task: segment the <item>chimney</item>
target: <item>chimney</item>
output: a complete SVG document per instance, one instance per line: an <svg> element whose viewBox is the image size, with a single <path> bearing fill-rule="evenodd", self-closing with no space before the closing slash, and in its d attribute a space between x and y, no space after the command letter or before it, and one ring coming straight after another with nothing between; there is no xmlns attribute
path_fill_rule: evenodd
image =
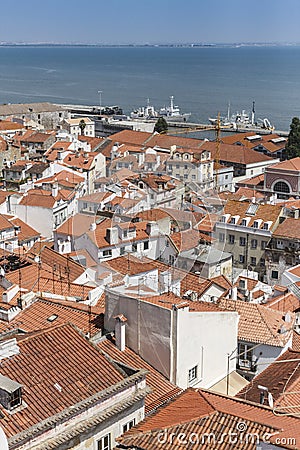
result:
<svg viewBox="0 0 300 450"><path fill-rule="evenodd" d="M118 228L116 227L110 227L112 228L107 228L106 233L106 240L110 243L108 244L114 245L112 244L117 244L119 240L118 232Z"/></svg>
<svg viewBox="0 0 300 450"><path fill-rule="evenodd" d="M152 221L150 222L148 222L146 226L146 233L150 236L157 236L159 233L159 228L156 222Z"/></svg>
<svg viewBox="0 0 300 450"><path fill-rule="evenodd" d="M125 351L126 345L125 339L126 341L125 329L127 318L122 314L118 315L113 318L116 320L115 327L115 339L117 348L121 351Z"/></svg>
<svg viewBox="0 0 300 450"><path fill-rule="evenodd" d="M52 195L53 197L57 197L58 193L58 184L56 181L54 184L53 182L52 189Z"/></svg>
<svg viewBox="0 0 300 450"><path fill-rule="evenodd" d="M90 225L89 230L91 231L95 231L96 229L96 223L94 222L93 221Z"/></svg>
<svg viewBox="0 0 300 450"><path fill-rule="evenodd" d="M2 297L2 301L5 303L10 303L10 302L13 298L19 291L19 286L17 285L11 285L7 290L3 292Z"/></svg>
<svg viewBox="0 0 300 450"><path fill-rule="evenodd" d="M232 287L231 292L231 299L233 300L237 300L237 286L233 286L235 287Z"/></svg>

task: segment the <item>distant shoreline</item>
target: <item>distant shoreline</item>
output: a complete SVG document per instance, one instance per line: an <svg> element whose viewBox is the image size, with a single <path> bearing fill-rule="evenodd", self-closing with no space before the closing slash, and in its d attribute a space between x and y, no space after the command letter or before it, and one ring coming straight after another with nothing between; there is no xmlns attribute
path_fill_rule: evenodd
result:
<svg viewBox="0 0 300 450"><path fill-rule="evenodd" d="M99 44L77 43L72 44L68 43L4 43L0 43L0 48L28 47L33 48L58 48L62 47L73 48L79 47L80 48L229 48L252 47L292 47L299 46L300 43L237 43L182 43L164 44L166 43L158 44Z"/></svg>

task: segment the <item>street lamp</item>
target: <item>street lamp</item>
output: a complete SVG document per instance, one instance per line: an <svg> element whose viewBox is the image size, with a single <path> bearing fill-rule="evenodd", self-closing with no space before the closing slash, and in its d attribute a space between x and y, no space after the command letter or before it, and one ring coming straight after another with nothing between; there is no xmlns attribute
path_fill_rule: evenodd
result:
<svg viewBox="0 0 300 450"><path fill-rule="evenodd" d="M101 113L102 105L102 92L104 91L98 90L99 98L100 113Z"/></svg>

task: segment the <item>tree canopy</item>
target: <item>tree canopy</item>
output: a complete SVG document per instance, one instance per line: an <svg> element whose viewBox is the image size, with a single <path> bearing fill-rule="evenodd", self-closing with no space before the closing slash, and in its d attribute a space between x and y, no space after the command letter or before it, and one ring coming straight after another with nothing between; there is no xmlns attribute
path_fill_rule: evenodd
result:
<svg viewBox="0 0 300 450"><path fill-rule="evenodd" d="M166 132L168 129L168 125L166 121L163 117L159 117L157 121L154 128L154 131L159 133Z"/></svg>
<svg viewBox="0 0 300 450"><path fill-rule="evenodd" d="M85 134L84 133L84 130L86 126L86 124L83 118L81 121L80 119L79 126L79 127L81 131L81 135Z"/></svg>
<svg viewBox="0 0 300 450"><path fill-rule="evenodd" d="M294 117L290 126L290 130L287 143L286 148L288 159L294 158L300 156L300 120L298 117Z"/></svg>

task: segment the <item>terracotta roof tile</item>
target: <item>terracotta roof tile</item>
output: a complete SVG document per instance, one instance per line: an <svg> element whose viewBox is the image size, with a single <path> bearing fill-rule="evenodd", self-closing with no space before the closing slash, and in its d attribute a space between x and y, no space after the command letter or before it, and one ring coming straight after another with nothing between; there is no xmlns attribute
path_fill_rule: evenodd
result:
<svg viewBox="0 0 300 450"><path fill-rule="evenodd" d="M2 362L0 371L3 375L21 383L23 387L23 399L27 406L20 411L11 415L6 412L3 407L0 408L5 418L0 422L6 436L10 437L97 393L124 379L124 377L116 367L106 359L104 355L90 343L72 326L68 324L47 330L18 341L20 353Z"/></svg>
<svg viewBox="0 0 300 450"><path fill-rule="evenodd" d="M293 313L291 313L291 321L287 322L283 319L282 312L273 310L263 305L237 300L220 299L220 306L223 306L227 310L232 310L237 311L240 317L238 327L238 339L248 342L261 343L272 346L280 347L284 347L291 336L293 325L295 318ZM283 334L282 330L287 330Z"/></svg>
<svg viewBox="0 0 300 450"><path fill-rule="evenodd" d="M63 324L69 322L78 327L81 331L85 333L91 332L91 336L100 332L103 328L103 314L101 313L101 309L92 307L90 312L88 305L70 301L62 301L47 299L38 299L38 300L21 312L13 319L9 322L1 320L0 323L0 334L15 329L21 329L27 333Z"/></svg>
<svg viewBox="0 0 300 450"><path fill-rule="evenodd" d="M261 443L266 435L273 436L270 440L274 442L275 438L283 432L288 436L296 438L296 442L300 438L299 425L299 419L292 417L275 416L270 408L256 405L252 403L215 394L208 391L187 389L169 404L141 422L117 439L125 448L138 448L142 450L154 450L158 449L171 450L183 450L187 448L194 450L201 448L208 450L216 449L221 450L226 450L232 447L239 450L253 450L257 444L238 435L240 423L244 425L248 436L259 436ZM233 445L227 437L233 434L239 438ZM215 437L215 441L206 438L210 435ZM184 443L182 438L184 435Z"/></svg>
<svg viewBox="0 0 300 450"><path fill-rule="evenodd" d="M289 412L295 415L300 413L300 352L294 351L288 348L275 362L270 364L267 368L253 379L250 385L248 385L239 392L237 397L252 401L256 403L260 403L260 391L259 386L263 386L268 388L268 392L272 394L275 406L274 410L278 414L281 412L287 413Z"/></svg>
<svg viewBox="0 0 300 450"><path fill-rule="evenodd" d="M281 224L280 223L272 235L275 237L281 237L289 239L299 239L300 235L300 219L288 218L286 218Z"/></svg>
<svg viewBox="0 0 300 450"><path fill-rule="evenodd" d="M114 339L107 339L100 342L98 346L101 350L114 360L122 363L130 367L147 369L148 373L146 376L146 382L152 391L147 396L145 400L145 413L148 414L179 394L182 390L170 382L161 374L132 350L128 347L123 351L121 351L116 347Z"/></svg>
<svg viewBox="0 0 300 450"><path fill-rule="evenodd" d="M300 170L300 157L297 157L292 159L284 161L281 162L272 166L272 169L281 170L286 170L295 172L299 172Z"/></svg>

